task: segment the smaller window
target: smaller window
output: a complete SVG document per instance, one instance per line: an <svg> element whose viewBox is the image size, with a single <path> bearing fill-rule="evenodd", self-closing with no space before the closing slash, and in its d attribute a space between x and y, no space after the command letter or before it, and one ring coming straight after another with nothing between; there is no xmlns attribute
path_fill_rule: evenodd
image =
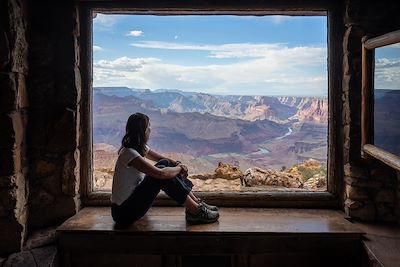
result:
<svg viewBox="0 0 400 267"><path fill-rule="evenodd" d="M395 168L400 168L400 109L398 103L400 103L400 30L370 39L365 38L363 43L362 82L362 138L363 152L378 159Z"/></svg>

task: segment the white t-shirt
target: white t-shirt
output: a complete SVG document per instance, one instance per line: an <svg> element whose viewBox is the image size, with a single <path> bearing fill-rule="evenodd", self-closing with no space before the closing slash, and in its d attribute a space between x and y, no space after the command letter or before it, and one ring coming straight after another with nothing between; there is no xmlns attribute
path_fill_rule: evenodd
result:
<svg viewBox="0 0 400 267"><path fill-rule="evenodd" d="M119 152L119 153L115 168L113 179L112 189L111 202L120 205L129 197L135 188L139 184L143 181L145 174L139 171L132 166L127 165L134 159L138 157L142 157L135 149L123 147ZM148 150L148 147L145 148Z"/></svg>

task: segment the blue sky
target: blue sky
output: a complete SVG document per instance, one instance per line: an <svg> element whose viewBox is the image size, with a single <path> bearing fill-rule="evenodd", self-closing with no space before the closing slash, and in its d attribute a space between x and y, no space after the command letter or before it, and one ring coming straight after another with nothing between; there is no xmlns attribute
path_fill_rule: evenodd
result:
<svg viewBox="0 0 400 267"><path fill-rule="evenodd" d="M378 48L375 49L375 75L374 80L376 89L383 89L400 90L400 43L387 46Z"/></svg>
<svg viewBox="0 0 400 267"><path fill-rule="evenodd" d="M111 15L97 14L93 24L93 86L126 86L131 88L162 89L174 89L219 94L262 95L323 96L327 96L327 17L249 16L161 16L139 15Z"/></svg>

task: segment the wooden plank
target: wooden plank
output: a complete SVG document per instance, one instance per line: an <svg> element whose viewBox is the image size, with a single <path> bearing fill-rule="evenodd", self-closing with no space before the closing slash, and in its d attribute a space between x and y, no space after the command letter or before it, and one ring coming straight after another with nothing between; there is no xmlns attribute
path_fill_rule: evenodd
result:
<svg viewBox="0 0 400 267"><path fill-rule="evenodd" d="M196 196L203 198L219 206L232 207L269 207L312 208L339 208L339 201L337 196L329 192L308 192L290 191L284 192L262 191L260 192L196 192ZM84 203L91 206L110 206L110 192L92 192ZM155 201L155 205L170 206L176 206L176 202L166 196L165 194L161 193ZM337 174L338 170L334 173Z"/></svg>
<svg viewBox="0 0 400 267"><path fill-rule="evenodd" d="M366 261L367 261L365 266L381 266L390 267L399 266L400 258L400 226L395 224L371 223L359 222L355 222L356 226L367 234L365 236L363 239L363 245L365 252Z"/></svg>
<svg viewBox="0 0 400 267"><path fill-rule="evenodd" d="M212 2L204 1L199 1L161 0L156 1L134 0L88 0L80 0L79 2L107 9L133 9L156 10L160 9L165 10L176 10L182 12L189 9L202 10L245 10L247 11L264 9L265 10L276 10L285 11L285 10L310 12L311 11L323 11L336 4L336 1L332 0L313 1L311 0L300 1L294 0L273 0L263 1L251 0L247 1L231 0L221 0Z"/></svg>
<svg viewBox="0 0 400 267"><path fill-rule="evenodd" d="M263 234L253 235L176 235L160 235L156 234L150 235L105 234L83 233L64 233L58 234L58 246L61 251L68 252L72 254L79 253L102 253L141 254L164 255L162 254L181 255L206 254L214 255L223 254L249 254L272 253L283 251L287 253L294 252L298 253L316 250L332 250L349 244L352 246L360 245L360 235L356 234L299 234L299 233L272 235Z"/></svg>
<svg viewBox="0 0 400 267"><path fill-rule="evenodd" d="M140 220L136 222L129 227L124 229L117 229L110 215L110 208L85 208L76 215L69 219L56 230L59 232L83 232L114 233L135 234L146 233L169 234L173 233L198 235L202 234L206 235L211 233L220 235L227 234L237 234L256 235L261 233L275 235L273 234L308 233L331 233L329 234L352 233L360 234L363 232L356 228L349 222L343 218L343 213L337 211L323 210L281 209L255 209L221 208L219 221L213 224L193 225L186 224L183 207L167 208L154 207Z"/></svg>
<svg viewBox="0 0 400 267"><path fill-rule="evenodd" d="M374 158L379 160L385 164L397 170L398 171L400 171L400 157L391 153L387 152L387 151L375 146L370 144L367 144L363 146L363 151Z"/></svg>
<svg viewBox="0 0 400 267"><path fill-rule="evenodd" d="M397 30L377 37L366 40L364 44L367 50L368 49L373 49L391 44L392 44L400 42L400 30Z"/></svg>
<svg viewBox="0 0 400 267"><path fill-rule="evenodd" d="M312 263L319 264L326 262L324 256L333 255L335 264L342 265L353 260L358 263L358 258L362 231L343 218L343 212L334 210L235 208L220 208L221 216L219 222L205 225L189 225L184 221L184 207L152 207L145 217L125 229L116 229L111 217L109 207L84 208L76 215L65 222L57 231L58 248L64 263L70 262L74 266L94 265L99 266L110 259L99 260L98 255L114 255L122 263L115 266L123 266L124 261L122 255L129 261L138 258L146 260L146 255L164 255L160 258L153 256L155 266L161 262L162 266L184 265L185 260L192 259L194 254L211 258L216 255L220 259L227 259L225 266L260 266L263 259L276 260L283 257L284 266L289 266L297 259L301 260L305 267ZM312 254L317 255L311 259L303 256Z"/></svg>

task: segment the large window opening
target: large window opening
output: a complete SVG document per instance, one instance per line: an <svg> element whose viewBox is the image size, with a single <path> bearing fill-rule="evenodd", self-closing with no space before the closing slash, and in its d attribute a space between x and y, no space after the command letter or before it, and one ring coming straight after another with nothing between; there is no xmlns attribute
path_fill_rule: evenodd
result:
<svg viewBox="0 0 400 267"><path fill-rule="evenodd" d="M328 129L327 29L327 16L229 16L225 15L203 16L176 16L93 14L93 89L92 94L93 190L106 191L111 189L114 166L127 119L133 112L142 112L150 117L152 128L149 147L169 157L179 160L188 166L196 191L216 192L225 191L243 192L252 191L327 191Z"/></svg>

